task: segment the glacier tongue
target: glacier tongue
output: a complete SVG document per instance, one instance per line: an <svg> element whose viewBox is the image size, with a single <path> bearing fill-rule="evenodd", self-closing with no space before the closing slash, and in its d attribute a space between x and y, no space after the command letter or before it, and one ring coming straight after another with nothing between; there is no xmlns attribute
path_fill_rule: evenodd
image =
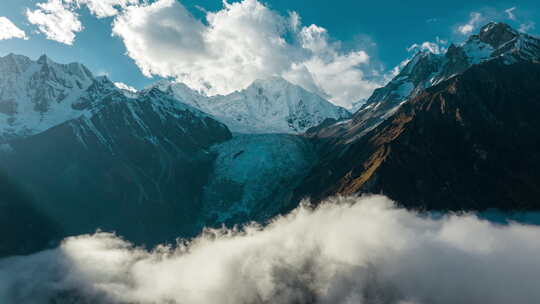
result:
<svg viewBox="0 0 540 304"><path fill-rule="evenodd" d="M333 104L317 95L278 77L274 77L262 80L257 80L246 89L227 95L205 96L194 91L182 83L170 83L162 81L153 86L174 96L181 101L208 113L227 125L233 132L242 133L279 133L298 134L318 125L328 118L339 120L350 118L350 113L346 110Z"/></svg>
<svg viewBox="0 0 540 304"><path fill-rule="evenodd" d="M317 158L313 144L305 137L288 134L241 134L226 142L214 146L211 151L217 155L208 183L204 188L203 195L203 213L207 225L214 226L223 223L239 223L253 221L263 221L289 207L290 199L295 188L311 169Z"/></svg>

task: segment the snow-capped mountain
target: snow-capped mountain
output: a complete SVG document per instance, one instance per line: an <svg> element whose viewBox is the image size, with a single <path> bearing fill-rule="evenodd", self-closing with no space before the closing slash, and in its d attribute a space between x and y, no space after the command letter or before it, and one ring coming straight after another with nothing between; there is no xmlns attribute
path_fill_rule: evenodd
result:
<svg viewBox="0 0 540 304"><path fill-rule="evenodd" d="M478 34L473 35L460 45L451 44L445 54L435 54L425 50L417 53L400 72L397 76L390 81L385 87L377 89L355 115L355 123L362 121L364 130L368 131L391 115L408 99L417 95L425 89L462 73L470 67L477 64L502 57L505 63L510 64L520 60L535 62L540 61L540 38L516 31L507 24L492 22L481 28Z"/></svg>
<svg viewBox="0 0 540 304"><path fill-rule="evenodd" d="M246 89L224 96L220 95L210 97L204 96L190 89L186 85L177 83L159 82L153 86L173 95L180 100L212 115L225 124L234 132L243 133L288 133L295 134L302 133L310 128L318 125L328 118L339 120L350 118L350 113L346 110L331 103L317 95L278 77L273 77L262 80L257 80Z"/></svg>
<svg viewBox="0 0 540 304"><path fill-rule="evenodd" d="M84 115L88 108L81 106L80 99L84 96L87 89L93 84L95 79L92 74L86 67L79 63L61 64L55 63L46 56L41 56L36 62L24 56L11 54L0 58L0 140L18 136L26 136L38 133L67 120Z"/></svg>

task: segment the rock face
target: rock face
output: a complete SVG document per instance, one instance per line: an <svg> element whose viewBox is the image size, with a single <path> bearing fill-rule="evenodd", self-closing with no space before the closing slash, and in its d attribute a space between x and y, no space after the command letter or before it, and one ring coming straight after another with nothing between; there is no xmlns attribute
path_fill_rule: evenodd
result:
<svg viewBox="0 0 540 304"><path fill-rule="evenodd" d="M230 139L231 134L227 127L206 114L173 98L156 89L142 92L135 98L128 97L105 78L94 79L82 96L71 104L76 108L91 109L88 114L64 122L35 135L19 137L3 144L0 154L0 172L5 172L12 182L22 186L34 210L61 228L62 236L93 232L98 228L118 233L138 243L151 245L173 240L180 235L191 235L197 233L196 215L200 212L202 189L207 180L215 156L208 152L211 145Z"/></svg>
<svg viewBox="0 0 540 304"><path fill-rule="evenodd" d="M224 96L217 96L209 97L198 94L183 84L174 84L166 82L160 82L153 86L199 109L212 115L225 124L234 132L243 133L279 133L298 134L318 125L328 118L339 120L350 118L351 114L343 108L336 106L315 94L309 92L298 86L294 85L279 77L274 77L263 80L258 80L244 90Z"/></svg>
<svg viewBox="0 0 540 304"><path fill-rule="evenodd" d="M540 191L539 158L540 138L536 131L540 126L536 116L540 107L540 74L540 39L516 31L503 23L489 23L460 46L451 45L445 55L420 51L388 85L376 91L350 121L330 124L309 130L307 135L318 143L321 160L297 191L297 197L312 195L317 199L336 194L383 193L409 207L433 209L475 209L492 208L515 209L540 209L537 197Z"/></svg>
<svg viewBox="0 0 540 304"><path fill-rule="evenodd" d="M540 122L537 116L540 111L540 63L521 60L510 64L502 57L471 67L461 74L427 89L407 101L386 120L362 136L351 142L350 137L334 137L326 140L322 147L323 158L298 190L298 198L309 193L318 199L335 194L384 193L407 207L426 209L456 210L469 209L479 210L489 208L538 210L540 206L538 199L540 192Z"/></svg>

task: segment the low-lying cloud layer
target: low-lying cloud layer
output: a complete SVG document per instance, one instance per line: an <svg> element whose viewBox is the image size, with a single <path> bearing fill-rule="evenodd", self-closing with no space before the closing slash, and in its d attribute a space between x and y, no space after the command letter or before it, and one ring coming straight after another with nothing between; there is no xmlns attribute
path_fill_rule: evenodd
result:
<svg viewBox="0 0 540 304"><path fill-rule="evenodd" d="M159 248L151 252L137 248L111 234L100 233L66 239L59 248L24 257L9 258L0 261L0 303L62 303L61 299L67 299L66 303L335 303L409 303L452 304L483 303L498 304L536 302L540 296L540 227L513 224L498 226L469 215L451 215L435 219L397 208L384 196L333 199L315 209L305 206L300 207L286 216L277 218L264 228L253 226L235 230L209 231L190 243L185 243L177 248Z"/></svg>

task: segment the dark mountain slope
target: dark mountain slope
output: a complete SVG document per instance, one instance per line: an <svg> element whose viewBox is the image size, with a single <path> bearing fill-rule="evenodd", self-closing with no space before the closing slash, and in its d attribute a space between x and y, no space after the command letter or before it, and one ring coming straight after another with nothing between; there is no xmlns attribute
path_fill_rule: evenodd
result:
<svg viewBox="0 0 540 304"><path fill-rule="evenodd" d="M34 208L31 199L24 190L16 185L6 176L0 173L0 257L4 256L15 255L28 254L46 247L50 245L62 234L59 228L48 218Z"/></svg>
<svg viewBox="0 0 540 304"><path fill-rule="evenodd" d="M540 209L540 118L540 64L523 61L509 64L502 58L475 65L463 73L426 90L418 96L408 101L388 119L366 135L355 140L350 140L351 136L326 138L322 148L322 160L297 191L297 197L314 196L317 200L333 194L373 193L384 193L407 207L448 210L496 208L509 209Z"/></svg>
<svg viewBox="0 0 540 304"><path fill-rule="evenodd" d="M205 114L178 101L157 90L142 93L135 99L129 98L114 88L105 78L94 83L99 91L92 103L101 105L90 117L85 116L63 123L39 134L11 141L3 146L0 156L0 168L10 176L12 183L24 186L35 209L63 230L64 235L73 235L93 232L98 228L108 231L115 231L133 241L150 245L173 240L180 235L188 236L197 233L200 225L197 216L201 206L202 189L215 157L207 151L211 145L230 139L231 135L227 127Z"/></svg>

